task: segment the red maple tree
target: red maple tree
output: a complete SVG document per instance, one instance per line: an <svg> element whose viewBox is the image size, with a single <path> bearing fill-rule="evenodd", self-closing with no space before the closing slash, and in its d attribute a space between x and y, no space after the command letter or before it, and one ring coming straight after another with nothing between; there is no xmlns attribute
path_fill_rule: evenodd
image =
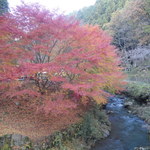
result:
<svg viewBox="0 0 150 150"><path fill-rule="evenodd" d="M26 112L34 113L37 115L45 113L49 116L60 119L60 115L64 115L71 116L70 120L66 121L65 118L65 125L72 123L77 120L71 121L72 117L68 112L72 112L77 119L77 113L87 109L90 102L95 100L98 103L105 103L107 94L104 89L110 89L119 90L123 76L122 75L115 49L111 44L111 38L103 31L96 26L81 26L79 22L72 18L57 14L49 11L36 4L30 5L25 5L20 6L11 14L7 14L0 17L0 41L0 86L1 106L8 105L13 109L8 109L12 111L17 109ZM60 129L64 124L63 124L57 128ZM53 124L55 125L56 120Z"/></svg>

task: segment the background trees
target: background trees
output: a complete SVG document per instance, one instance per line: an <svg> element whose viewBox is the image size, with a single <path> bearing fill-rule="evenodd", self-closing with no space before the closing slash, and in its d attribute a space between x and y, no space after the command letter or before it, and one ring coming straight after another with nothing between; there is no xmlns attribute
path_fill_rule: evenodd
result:
<svg viewBox="0 0 150 150"><path fill-rule="evenodd" d="M150 21L149 8L150 2L147 0L141 1L143 0L132 0L126 1L118 0L120 1L112 0L97 0L95 4L95 5L85 8L81 10L76 13L76 17L81 20L82 20L83 23L93 24L97 24L110 33L113 37L114 38L113 43L116 46L120 49L128 50L133 49L140 45L148 45L150 40L149 29L150 24L149 19Z"/></svg>
<svg viewBox="0 0 150 150"><path fill-rule="evenodd" d="M78 11L76 14L77 19L79 19L83 21L83 23L90 24L98 24L99 26L104 28L104 24L109 22L111 19L111 17L112 13L124 7L124 5L126 1L126 0L97 0L95 4L92 6L84 8L83 9Z"/></svg>
<svg viewBox="0 0 150 150"><path fill-rule="evenodd" d="M127 3L123 9L113 14L112 18L109 24L108 25L108 29L112 34L114 38L114 44L118 47L122 49L126 49L127 50L136 48L139 45L148 45L150 40L149 37L150 37L149 34L148 29L150 22L149 23L150 18L147 7L149 7L149 3L147 0L143 1L139 0L134 0L136 1L131 1Z"/></svg>

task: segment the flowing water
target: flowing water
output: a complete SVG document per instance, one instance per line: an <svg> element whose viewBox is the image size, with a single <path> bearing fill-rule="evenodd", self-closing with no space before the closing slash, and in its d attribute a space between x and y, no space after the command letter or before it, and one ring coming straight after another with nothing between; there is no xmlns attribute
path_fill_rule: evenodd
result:
<svg viewBox="0 0 150 150"><path fill-rule="evenodd" d="M132 114L128 113L126 109L124 107L124 99L123 99L116 97L112 97L114 98L110 98L109 102L107 105L106 109L109 111L113 111L113 112L110 116L110 120L112 125L112 129L111 133L109 137L97 143L94 148L91 149L94 150L134 150L135 147L149 147L149 148L145 150L150 150L150 138L148 134L148 131L146 127L147 126L145 122L140 119Z"/></svg>

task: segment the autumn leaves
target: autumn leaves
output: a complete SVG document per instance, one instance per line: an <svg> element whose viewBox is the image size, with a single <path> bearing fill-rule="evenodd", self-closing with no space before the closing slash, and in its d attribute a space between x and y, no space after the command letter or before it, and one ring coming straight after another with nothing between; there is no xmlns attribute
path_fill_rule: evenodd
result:
<svg viewBox="0 0 150 150"><path fill-rule="evenodd" d="M43 116L44 111L48 115L56 117L60 113L62 117L68 115L73 116L77 116L78 113L83 113L91 102L95 100L98 103L105 103L107 94L103 89L110 89L119 90L121 83L122 76L121 69L119 66L119 62L114 47L110 45L112 39L103 31L95 26L81 26L80 23L72 18L52 13L37 5L25 5L17 7L13 14L7 14L1 17L0 28L5 31L1 33L1 38L0 42L1 46L0 51L1 63L0 68L1 80L0 87L2 91L0 96L10 101L19 101L22 110L24 106L28 115L35 112ZM39 78L36 74L45 72L45 78ZM25 75L26 79L22 81L16 80ZM74 122L68 120L67 124ZM9 81L5 82L8 78L9 76ZM10 107L16 107L14 104ZM59 124L58 129L61 128ZM65 112L71 112L69 114Z"/></svg>

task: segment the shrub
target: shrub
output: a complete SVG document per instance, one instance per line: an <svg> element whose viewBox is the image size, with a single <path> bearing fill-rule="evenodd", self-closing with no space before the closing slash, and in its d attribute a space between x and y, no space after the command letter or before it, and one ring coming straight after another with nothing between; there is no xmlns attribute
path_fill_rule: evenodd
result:
<svg viewBox="0 0 150 150"><path fill-rule="evenodd" d="M150 101L150 85L145 83L139 82L129 82L129 84L127 86L126 90L127 94L137 101L138 103L143 104L141 103L146 103Z"/></svg>

